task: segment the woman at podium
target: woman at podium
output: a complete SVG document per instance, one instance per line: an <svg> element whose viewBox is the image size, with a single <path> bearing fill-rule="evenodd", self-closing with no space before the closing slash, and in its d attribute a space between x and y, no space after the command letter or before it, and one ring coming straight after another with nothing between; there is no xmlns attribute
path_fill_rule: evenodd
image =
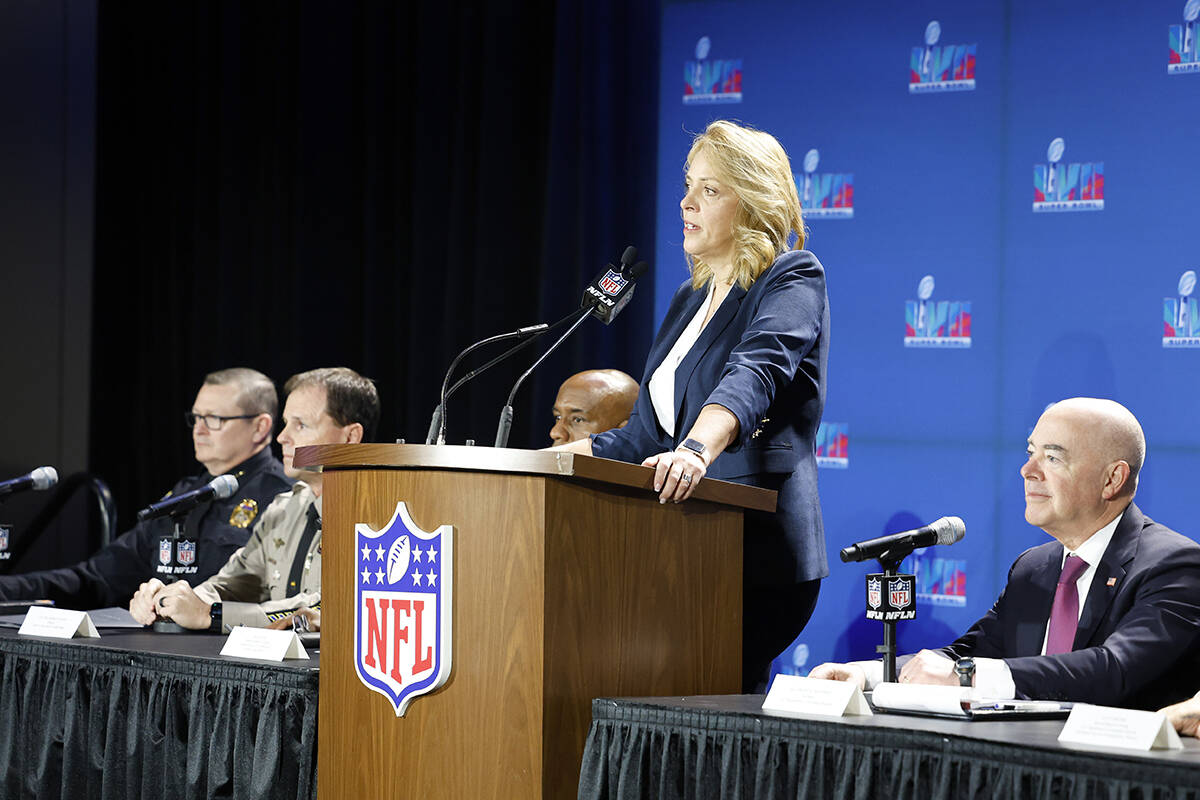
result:
<svg viewBox="0 0 1200 800"><path fill-rule="evenodd" d="M745 691L762 690L771 662L804 628L816 603L820 581L828 572L818 491L814 443L824 403L829 335L829 311L823 266L804 248L805 236L801 208L788 155L772 135L726 121L715 121L696 137L687 157L681 210L685 256L690 276L676 291L649 354L635 408L627 425L568 445L563 449L655 467L660 502L684 502L706 476L778 490L776 513L747 512L744 541L743 682Z"/></svg>

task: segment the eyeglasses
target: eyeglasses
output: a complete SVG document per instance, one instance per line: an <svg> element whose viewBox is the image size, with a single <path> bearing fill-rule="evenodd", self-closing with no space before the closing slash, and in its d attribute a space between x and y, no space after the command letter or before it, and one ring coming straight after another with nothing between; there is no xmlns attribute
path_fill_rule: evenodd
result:
<svg viewBox="0 0 1200 800"><path fill-rule="evenodd" d="M220 430L225 422L229 420L248 419L252 419L258 416L257 414L247 414L232 416L224 416L212 414L200 415L189 411L184 414L187 427L190 429L194 428L197 420L203 420L205 425L209 430L216 431Z"/></svg>

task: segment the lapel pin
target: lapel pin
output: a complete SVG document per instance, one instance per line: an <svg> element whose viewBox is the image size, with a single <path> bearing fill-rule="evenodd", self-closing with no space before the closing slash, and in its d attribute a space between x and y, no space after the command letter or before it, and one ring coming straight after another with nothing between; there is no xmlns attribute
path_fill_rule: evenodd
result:
<svg viewBox="0 0 1200 800"><path fill-rule="evenodd" d="M1109 577L1106 583L1106 587L1113 587L1116 585L1117 579L1114 577Z"/></svg>

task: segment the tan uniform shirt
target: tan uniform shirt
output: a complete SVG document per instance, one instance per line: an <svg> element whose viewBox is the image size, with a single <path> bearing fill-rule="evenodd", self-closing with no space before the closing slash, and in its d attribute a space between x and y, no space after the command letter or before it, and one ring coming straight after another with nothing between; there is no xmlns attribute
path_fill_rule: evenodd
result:
<svg viewBox="0 0 1200 800"><path fill-rule="evenodd" d="M304 567L298 586L288 586L289 579L308 519L308 508L315 503L320 513L321 501L304 482L297 482L291 490L277 495L259 521L246 545L235 553L218 573L195 588L195 593L207 602L222 602L223 624L226 630L238 625L262 627L301 608L320 608L321 532L317 532L304 556Z"/></svg>

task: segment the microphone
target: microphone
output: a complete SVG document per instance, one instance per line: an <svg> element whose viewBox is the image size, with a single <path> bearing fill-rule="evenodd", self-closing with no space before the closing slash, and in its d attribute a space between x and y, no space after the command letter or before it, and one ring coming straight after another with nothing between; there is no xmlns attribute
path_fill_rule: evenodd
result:
<svg viewBox="0 0 1200 800"><path fill-rule="evenodd" d="M513 418L513 400L523 381L591 316L595 316L609 325L631 298L635 282L649 269L646 261L639 261L631 267L627 265L637 257L636 247L628 246L622 254L620 267L606 266L604 274L598 276L585 290L580 312L570 328L557 339L516 381L501 412L494 447L506 447Z"/></svg>
<svg viewBox="0 0 1200 800"><path fill-rule="evenodd" d="M459 353L451 363L443 380L439 403L433 410L425 444L443 444L445 440L445 408L448 397L463 384L518 350L551 327L544 323L540 323L486 338L469 346ZM526 340L521 344L473 371L448 389L449 381L454 371L463 358L478 349L489 344L514 338Z"/></svg>
<svg viewBox="0 0 1200 800"><path fill-rule="evenodd" d="M8 495L27 490L33 490L38 491L47 489L57 484L58 476L56 469L51 466L44 466L33 470L27 474L16 478L0 482L0 496Z"/></svg>
<svg viewBox="0 0 1200 800"><path fill-rule="evenodd" d="M156 502L138 512L137 518L140 523L163 516L177 514L189 510L202 503L211 499L225 499L233 495L239 484L236 476L226 474L217 477L207 484L197 489Z"/></svg>
<svg viewBox="0 0 1200 800"><path fill-rule="evenodd" d="M581 308L592 308L592 315L609 325L632 298L636 281L649 269L645 260L629 266L637 256L636 247L628 246L622 255L619 266L608 265L585 288L581 301Z"/></svg>
<svg viewBox="0 0 1200 800"><path fill-rule="evenodd" d="M934 545L950 545L959 541L965 536L965 524L961 518L956 516L947 516L939 519L923 527L857 543L841 550L840 557L843 562L858 562L873 558L897 561L911 553L914 549Z"/></svg>

